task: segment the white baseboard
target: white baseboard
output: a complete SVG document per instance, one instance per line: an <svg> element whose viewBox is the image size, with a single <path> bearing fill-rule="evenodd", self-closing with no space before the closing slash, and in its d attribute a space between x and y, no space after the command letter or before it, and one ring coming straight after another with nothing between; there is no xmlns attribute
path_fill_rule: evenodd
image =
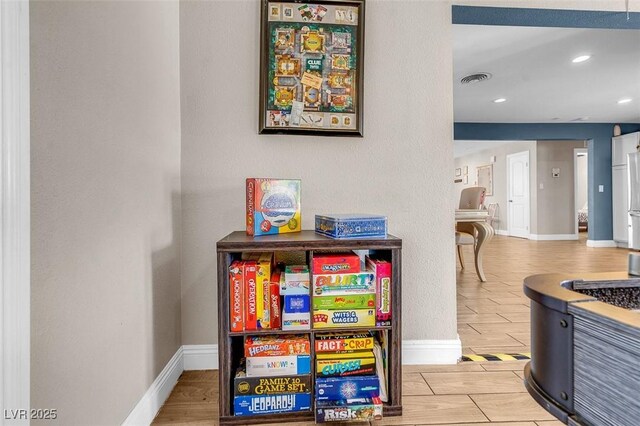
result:
<svg viewBox="0 0 640 426"><path fill-rule="evenodd" d="M218 344L210 344L208 345L183 345L184 366L184 370L203 370L218 369Z"/></svg>
<svg viewBox="0 0 640 426"><path fill-rule="evenodd" d="M449 340L402 340L402 365L408 365L437 364L456 364L462 356L462 346L460 338Z"/></svg>
<svg viewBox="0 0 640 426"><path fill-rule="evenodd" d="M578 240L579 238L577 234L530 234L530 240L549 241L574 240Z"/></svg>
<svg viewBox="0 0 640 426"><path fill-rule="evenodd" d="M126 426L139 426L148 425L152 422L159 410L167 399L183 371L183 347L180 347L137 404L126 419L122 424Z"/></svg>
<svg viewBox="0 0 640 426"><path fill-rule="evenodd" d="M495 230L496 235L507 236L509 236L509 234L507 230L504 230L499 229Z"/></svg>
<svg viewBox="0 0 640 426"><path fill-rule="evenodd" d="M599 248L613 248L617 247L617 243L615 241L611 240L587 240L587 245L588 247Z"/></svg>
<svg viewBox="0 0 640 426"><path fill-rule="evenodd" d="M218 344L209 345L184 345L180 347L137 404L122 425L127 426L145 426L150 424L170 394L183 371L192 370L206 370L218 368ZM404 365L429 364L456 364L462 355L462 347L461 342L459 338L450 340L403 340L402 345L402 360Z"/></svg>

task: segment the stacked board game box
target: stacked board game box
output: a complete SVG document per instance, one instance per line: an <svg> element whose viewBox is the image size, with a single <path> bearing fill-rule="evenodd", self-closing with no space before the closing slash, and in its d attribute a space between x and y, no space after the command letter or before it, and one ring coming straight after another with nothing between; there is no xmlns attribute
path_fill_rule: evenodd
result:
<svg viewBox="0 0 640 426"><path fill-rule="evenodd" d="M313 295L312 299L313 311L313 324L315 329L333 328L357 326L362 327L368 327L375 326L376 320L376 292L375 273L368 271L362 271L360 257L351 251L344 253L337 253L315 254L312 260L313 282Z"/></svg>
<svg viewBox="0 0 640 426"><path fill-rule="evenodd" d="M271 293L272 285L271 281L272 261L273 257L272 253L251 253L242 255L242 260L233 261L229 268L230 302L230 331L238 331L268 329L274 328L271 323Z"/></svg>
<svg viewBox="0 0 640 426"><path fill-rule="evenodd" d="M272 336L268 335L260 336L246 336L244 343L244 357L234 377L233 387L234 397L234 415L241 416L311 410L310 341L308 336L302 335Z"/></svg>
<svg viewBox="0 0 640 426"><path fill-rule="evenodd" d="M310 298L309 294L310 278L309 268L305 265L290 265L285 267L284 273L281 279L280 295L283 294L282 330L309 330L311 325L310 310Z"/></svg>
<svg viewBox="0 0 640 426"><path fill-rule="evenodd" d="M246 233L251 236L279 234L293 232L300 232L301 228L300 188L301 180L262 178L247 178L246 183Z"/></svg>
<svg viewBox="0 0 640 426"><path fill-rule="evenodd" d="M367 214L332 214L328 215L315 215L315 232L328 237L336 239L375 238L386 238L387 234L387 220L386 216Z"/></svg>
<svg viewBox="0 0 640 426"><path fill-rule="evenodd" d="M375 336L370 332L356 334L344 333L328 333L324 335L317 335L315 340L316 364L315 395L315 417L317 423L330 422L359 422L373 420L378 420L382 418L382 402L380 398L380 381L376 371L376 359L373 351L375 344Z"/></svg>
<svg viewBox="0 0 640 426"><path fill-rule="evenodd" d="M376 295L376 326L390 326L392 311L391 302L392 270L391 263L383 259L379 259L371 256L366 256L366 264L367 270L372 271L375 277Z"/></svg>

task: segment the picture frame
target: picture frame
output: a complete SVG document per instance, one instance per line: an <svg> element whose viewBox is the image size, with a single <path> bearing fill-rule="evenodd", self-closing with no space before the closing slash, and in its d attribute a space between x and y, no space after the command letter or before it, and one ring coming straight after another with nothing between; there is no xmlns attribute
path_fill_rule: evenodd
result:
<svg viewBox="0 0 640 426"><path fill-rule="evenodd" d="M465 185L469 184L468 183L468 175L464 175L463 178L462 183Z"/></svg>
<svg viewBox="0 0 640 426"><path fill-rule="evenodd" d="M493 196L493 178L492 174L493 170L493 164L482 166L477 167L477 186L484 187L486 188L485 196Z"/></svg>
<svg viewBox="0 0 640 426"><path fill-rule="evenodd" d="M468 166L464 166L463 169L463 173L464 175L468 175Z"/></svg>
<svg viewBox="0 0 640 426"><path fill-rule="evenodd" d="M456 168L455 171L455 177L460 177L462 174L462 169L460 168Z"/></svg>
<svg viewBox="0 0 640 426"><path fill-rule="evenodd" d="M310 3L262 0L260 54L259 133L328 136L363 136L363 88L365 0L320 0Z"/></svg>

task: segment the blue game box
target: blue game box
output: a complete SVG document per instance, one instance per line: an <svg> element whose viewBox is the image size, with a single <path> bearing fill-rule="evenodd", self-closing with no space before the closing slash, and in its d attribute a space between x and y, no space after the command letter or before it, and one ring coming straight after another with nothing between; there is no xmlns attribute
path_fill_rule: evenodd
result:
<svg viewBox="0 0 640 426"><path fill-rule="evenodd" d="M299 393L297 394L261 395L256 395L238 396L234 397L234 416L245 416L263 414L268 414L301 411L309 411L311 408L311 393Z"/></svg>
<svg viewBox="0 0 640 426"><path fill-rule="evenodd" d="M316 378L316 401L331 401L358 398L369 398L378 397L380 392L379 385L379 378L374 374L369 376L352 376L342 377L320 378Z"/></svg>
<svg viewBox="0 0 640 426"><path fill-rule="evenodd" d="M315 232L328 237L336 239L375 238L386 238L387 234L387 220L386 216L367 214L333 214L329 215L315 215Z"/></svg>

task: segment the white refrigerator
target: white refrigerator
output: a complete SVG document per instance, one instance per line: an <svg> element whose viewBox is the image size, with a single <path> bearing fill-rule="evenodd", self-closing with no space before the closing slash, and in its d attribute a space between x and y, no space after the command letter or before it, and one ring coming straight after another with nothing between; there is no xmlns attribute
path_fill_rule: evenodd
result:
<svg viewBox="0 0 640 426"><path fill-rule="evenodd" d="M629 249L640 250L640 152L636 152L628 154L628 196L629 204L628 212L629 240L628 239Z"/></svg>

